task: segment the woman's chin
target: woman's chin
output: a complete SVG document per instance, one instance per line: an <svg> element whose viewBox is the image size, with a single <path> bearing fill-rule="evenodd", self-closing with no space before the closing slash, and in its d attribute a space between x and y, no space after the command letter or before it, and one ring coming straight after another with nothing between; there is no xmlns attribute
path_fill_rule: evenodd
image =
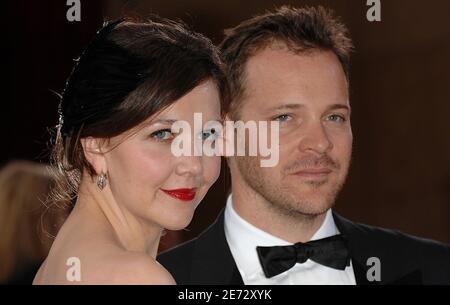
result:
<svg viewBox="0 0 450 305"><path fill-rule="evenodd" d="M171 219L170 220L165 222L164 227L165 229L175 231L184 229L191 223L193 216L194 215L190 215L190 216L183 217L179 217Z"/></svg>

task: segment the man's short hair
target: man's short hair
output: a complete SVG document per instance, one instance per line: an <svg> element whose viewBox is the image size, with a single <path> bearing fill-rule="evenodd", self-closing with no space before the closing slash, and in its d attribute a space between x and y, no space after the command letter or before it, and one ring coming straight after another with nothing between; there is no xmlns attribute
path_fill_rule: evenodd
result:
<svg viewBox="0 0 450 305"><path fill-rule="evenodd" d="M345 75L349 79L349 56L353 46L346 27L334 16L334 12L321 6L317 7L294 8L283 6L275 11L251 18L233 28L225 30L225 37L220 46L222 53L222 58L225 64L230 83L231 105L229 114L233 118L237 113L244 91L246 61L260 50L276 42L282 42L291 52L302 53L314 51L332 51L338 58L343 68Z"/></svg>

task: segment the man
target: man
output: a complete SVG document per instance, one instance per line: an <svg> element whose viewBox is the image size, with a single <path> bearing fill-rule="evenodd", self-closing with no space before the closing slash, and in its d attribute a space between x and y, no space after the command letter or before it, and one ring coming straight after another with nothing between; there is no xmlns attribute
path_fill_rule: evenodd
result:
<svg viewBox="0 0 450 305"><path fill-rule="evenodd" d="M323 8L293 9L284 7L274 12L253 18L226 32L226 37L221 46L224 60L229 74L232 102L228 118L234 121L279 121L279 163L274 167L260 167L261 156L231 157L227 158L232 180L232 189L224 211L210 228L197 238L161 255L158 260L172 273L178 284L422 284L439 284L450 283L450 250L449 246L391 231L354 223L341 217L332 211L336 196L344 183L350 165L352 142L348 81L349 54L352 46L345 27L336 20L331 13Z"/></svg>

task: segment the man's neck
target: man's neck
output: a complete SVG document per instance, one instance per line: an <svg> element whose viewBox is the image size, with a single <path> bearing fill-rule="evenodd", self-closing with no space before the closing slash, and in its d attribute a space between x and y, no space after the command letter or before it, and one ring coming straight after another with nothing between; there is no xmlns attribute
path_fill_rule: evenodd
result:
<svg viewBox="0 0 450 305"><path fill-rule="evenodd" d="M322 214L315 216L287 213L283 213L275 208L272 204L268 202L260 195L250 188L240 188L232 185L232 200L233 208L239 216L254 226L272 235L289 242L293 243L309 241L322 225L326 217L326 212Z"/></svg>

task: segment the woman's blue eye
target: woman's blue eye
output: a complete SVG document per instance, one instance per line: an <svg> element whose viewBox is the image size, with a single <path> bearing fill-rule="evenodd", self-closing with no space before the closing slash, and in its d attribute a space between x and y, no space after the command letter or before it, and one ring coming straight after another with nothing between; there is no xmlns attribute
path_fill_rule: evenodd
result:
<svg viewBox="0 0 450 305"><path fill-rule="evenodd" d="M213 128L213 129L206 130L202 131L201 135L201 139L203 140L212 139L217 136L218 131Z"/></svg>
<svg viewBox="0 0 450 305"><path fill-rule="evenodd" d="M280 115L274 118L273 120L276 121L282 122L289 121L291 118L291 116L287 114L284 114Z"/></svg>
<svg viewBox="0 0 450 305"><path fill-rule="evenodd" d="M333 114L333 115L328 116L328 118L326 118L330 121L337 122L344 122L346 121L345 117L344 117L340 115Z"/></svg>
<svg viewBox="0 0 450 305"><path fill-rule="evenodd" d="M173 138L173 135L170 129L164 129L156 131L151 134L151 137L157 140L161 140L161 141L165 140L169 140L169 139Z"/></svg>

